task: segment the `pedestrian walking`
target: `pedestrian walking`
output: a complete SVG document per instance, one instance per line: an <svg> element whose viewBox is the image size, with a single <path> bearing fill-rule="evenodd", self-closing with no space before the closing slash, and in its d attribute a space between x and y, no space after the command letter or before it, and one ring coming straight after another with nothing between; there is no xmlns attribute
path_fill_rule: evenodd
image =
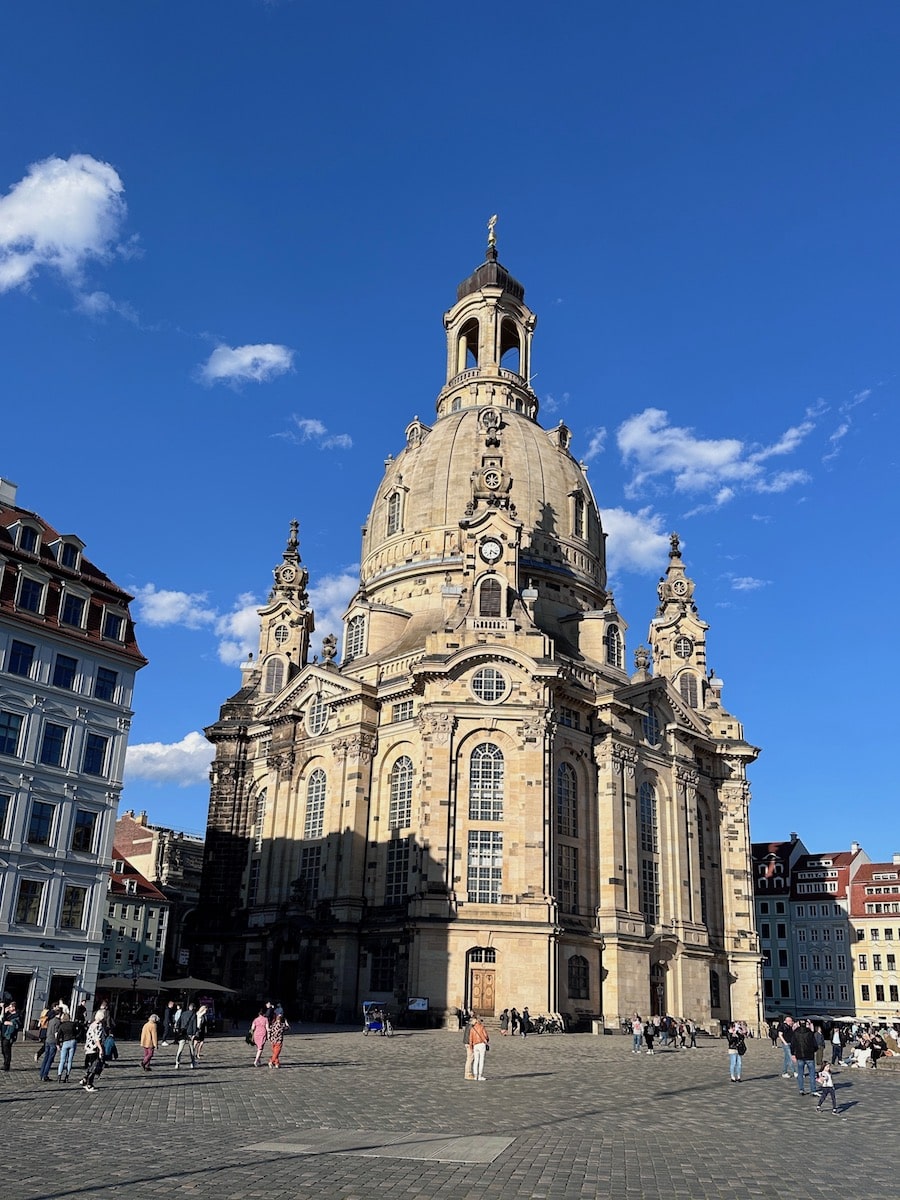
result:
<svg viewBox="0 0 900 1200"><path fill-rule="evenodd" d="M508 1007L501 1012L499 1020L500 1032L502 1036L508 1036L509 1032L510 1015Z"/></svg>
<svg viewBox="0 0 900 1200"><path fill-rule="evenodd" d="M820 1112L826 1099L830 1099L832 1115L838 1115L838 1109L836 1103L836 1092L830 1064L824 1064L817 1078L819 1090L819 1099L816 1108L816 1113Z"/></svg>
<svg viewBox="0 0 900 1200"><path fill-rule="evenodd" d="M519 1032L521 1037L525 1038L533 1028L528 1008L524 1007L519 1022Z"/></svg>
<svg viewBox="0 0 900 1200"><path fill-rule="evenodd" d="M208 1031L208 1006L202 1004L196 1013L197 1030L193 1040L193 1045L195 1060L199 1062Z"/></svg>
<svg viewBox="0 0 900 1200"><path fill-rule="evenodd" d="M257 1016L253 1021L250 1028L250 1032L252 1041L256 1048L255 1060L253 1065L257 1067L261 1065L261 1057L263 1049L268 1037L268 1031L269 1027L265 1008L261 1008Z"/></svg>
<svg viewBox="0 0 900 1200"><path fill-rule="evenodd" d="M103 1011L97 1010L91 1023L86 1030L85 1051L85 1059L84 1063L85 1073L80 1082L81 1086L88 1092L95 1091L94 1081L99 1078L103 1069L104 1043L106 1036L106 1028L104 1022L105 1015Z"/></svg>
<svg viewBox="0 0 900 1200"><path fill-rule="evenodd" d="M485 1081L484 1069L485 1057L489 1044L489 1035L480 1016L474 1016L469 1031L469 1043L472 1049L472 1073L475 1080L480 1081Z"/></svg>
<svg viewBox="0 0 900 1200"><path fill-rule="evenodd" d="M276 1012L269 1024L268 1035L271 1048L268 1068L280 1068L280 1057L286 1032L289 1028L288 1023L282 1013Z"/></svg>
<svg viewBox="0 0 900 1200"><path fill-rule="evenodd" d="M470 1041L470 1033L472 1025L474 1021L474 1016L470 1016L463 1029L463 1039L465 1050L465 1067L464 1076L465 1080L474 1080L473 1063L473 1047Z"/></svg>
<svg viewBox="0 0 900 1200"><path fill-rule="evenodd" d="M519 1033L520 1015L517 1009L513 1007L510 1012L510 1032L511 1036L515 1036Z"/></svg>
<svg viewBox="0 0 900 1200"><path fill-rule="evenodd" d="M186 1046L189 1054L191 1070L195 1068L196 1062L193 1043L197 1032L197 1021L194 1003L189 1003L187 1009L182 1012L174 1032L177 1045L175 1060L175 1069L180 1069L181 1060Z"/></svg>
<svg viewBox="0 0 900 1200"><path fill-rule="evenodd" d="M727 1039L730 1063L730 1077L732 1082L741 1083L742 1059L747 1050L744 1036L737 1024L733 1023L729 1027Z"/></svg>
<svg viewBox="0 0 900 1200"><path fill-rule="evenodd" d="M51 1009L47 1022L45 1032L44 1047L40 1065L39 1077L42 1082L48 1082L51 1068L55 1059L58 1048L57 1037L61 1019L61 1010L57 1007Z"/></svg>
<svg viewBox="0 0 900 1200"><path fill-rule="evenodd" d="M0 1049L2 1049L3 1071L8 1073L11 1069L12 1045L17 1039L21 1024L16 1003L11 1000L4 1009L0 1023Z"/></svg>
<svg viewBox="0 0 900 1200"><path fill-rule="evenodd" d="M804 1088L804 1074L808 1075L809 1081L809 1094L814 1094L816 1090L815 1073L815 1061L816 1043L811 1021L798 1023L794 1028L791 1039L792 1059L796 1066L799 1096L805 1095Z"/></svg>
<svg viewBox="0 0 900 1200"><path fill-rule="evenodd" d="M76 1026L73 1018L68 1009L64 1007L62 1013L57 1036L60 1052L57 1076L57 1083L68 1082L77 1045Z"/></svg>
<svg viewBox="0 0 900 1200"><path fill-rule="evenodd" d="M174 1021L176 1010L176 1001L169 1001L163 1015L163 1024L161 1045L167 1046L172 1039L174 1026Z"/></svg>
<svg viewBox="0 0 900 1200"><path fill-rule="evenodd" d="M796 1068L793 1056L792 1045L794 1031L796 1027L792 1018L786 1016L778 1026L777 1042L783 1053L783 1061L782 1078L796 1078Z"/></svg>
<svg viewBox="0 0 900 1200"><path fill-rule="evenodd" d="M144 1072L149 1072L151 1068L151 1061L158 1046L158 1026L159 1018L157 1014L152 1013L142 1028L140 1038L140 1044L142 1048L142 1057L141 1066Z"/></svg>

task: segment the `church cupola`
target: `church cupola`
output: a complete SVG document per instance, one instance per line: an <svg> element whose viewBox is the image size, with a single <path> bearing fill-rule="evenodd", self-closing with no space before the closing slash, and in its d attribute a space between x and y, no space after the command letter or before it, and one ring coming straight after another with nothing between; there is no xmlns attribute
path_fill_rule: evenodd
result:
<svg viewBox="0 0 900 1200"><path fill-rule="evenodd" d="M655 674L670 679L678 690L686 704L695 709L705 707L706 667L706 647L705 636L709 626L699 618L694 599L695 583L687 576L681 555L679 536L674 532L670 538L669 566L658 587L659 606L651 624L649 637Z"/></svg>
<svg viewBox="0 0 900 1200"><path fill-rule="evenodd" d="M488 223L489 234L485 260L457 289L457 302L444 316L448 350L446 384L437 401L438 416L442 416L465 408L484 405L506 406L535 420L538 410L538 401L530 386L531 344L537 316L524 304L524 288L498 260L494 215Z"/></svg>
<svg viewBox="0 0 900 1200"><path fill-rule="evenodd" d="M302 563L299 552L298 521L292 520L289 537L281 562L273 571L274 582L266 605L258 610L260 617L259 669L260 689L265 694L277 694L308 661L310 638L315 627L313 611L309 607L307 588L309 572Z"/></svg>

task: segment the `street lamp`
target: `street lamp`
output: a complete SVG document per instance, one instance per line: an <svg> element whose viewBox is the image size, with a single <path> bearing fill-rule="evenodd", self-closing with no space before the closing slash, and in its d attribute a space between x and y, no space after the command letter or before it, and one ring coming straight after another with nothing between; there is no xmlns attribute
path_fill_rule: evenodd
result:
<svg viewBox="0 0 900 1200"><path fill-rule="evenodd" d="M129 960L132 983L132 1015L136 1015L137 1011L137 985L140 972L140 964L136 957L132 955Z"/></svg>

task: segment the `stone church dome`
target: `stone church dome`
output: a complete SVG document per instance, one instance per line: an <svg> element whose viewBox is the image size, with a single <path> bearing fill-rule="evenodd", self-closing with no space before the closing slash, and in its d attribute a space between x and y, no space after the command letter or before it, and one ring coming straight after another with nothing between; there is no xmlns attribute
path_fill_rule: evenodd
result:
<svg viewBox="0 0 900 1200"><path fill-rule="evenodd" d="M548 432L537 423L538 400L529 383L531 339L537 318L524 304L524 289L496 260L496 247L489 245L486 262L459 286L457 302L444 317L448 341L447 381L437 399L437 420L430 426L415 418L406 429L406 447L387 464L364 530L361 563L362 595L370 602L418 613L440 608L442 586L466 588L467 564L464 531L479 524L488 512L503 512L513 524L516 555L512 588L536 590L542 598L537 607L552 628L561 616L603 607L606 581L604 540L599 513L582 465L570 454L570 431L562 423Z"/></svg>

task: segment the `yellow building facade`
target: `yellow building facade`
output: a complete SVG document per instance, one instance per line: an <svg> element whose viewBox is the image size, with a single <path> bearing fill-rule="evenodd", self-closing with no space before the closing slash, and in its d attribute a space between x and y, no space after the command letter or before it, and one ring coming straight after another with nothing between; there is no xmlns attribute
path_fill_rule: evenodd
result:
<svg viewBox="0 0 900 1200"><path fill-rule="evenodd" d="M417 998L440 1023L464 1006L490 1016L509 1006L613 1024L634 1010L688 1015L707 1027L731 1017L757 1020L761 964L753 916L746 767L758 754L721 702L722 683L707 670L706 634L674 534L647 640L627 667L627 627L606 584L606 540L596 502L565 425L543 429L530 379L535 316L525 304L523 286L499 263L492 237L484 261L461 285L446 315L447 371L431 423L412 419L399 452L388 461L363 532L360 586L346 613L342 651L326 637L319 661L311 661L313 622L295 522L261 617L259 655L243 667L242 686L207 732L215 749L201 901L193 934L195 967L254 997L272 994L312 1018L351 1019L370 998L402 1008Z"/></svg>

